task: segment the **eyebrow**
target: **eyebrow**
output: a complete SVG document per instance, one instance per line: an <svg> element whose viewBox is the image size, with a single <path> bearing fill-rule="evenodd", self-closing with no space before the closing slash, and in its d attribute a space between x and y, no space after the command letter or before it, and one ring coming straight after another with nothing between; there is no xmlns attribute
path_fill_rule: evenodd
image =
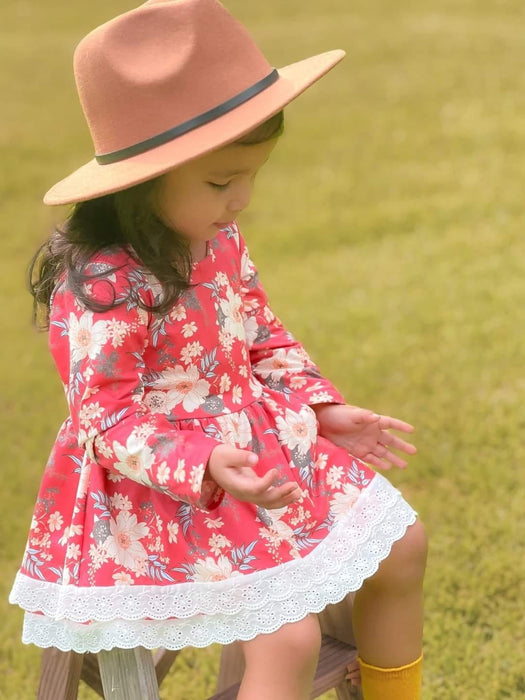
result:
<svg viewBox="0 0 525 700"><path fill-rule="evenodd" d="M241 174L246 174L252 171L249 167L248 169L234 170L224 170L210 171L209 174L210 177L232 177ZM258 170L269 161L269 155L260 166Z"/></svg>

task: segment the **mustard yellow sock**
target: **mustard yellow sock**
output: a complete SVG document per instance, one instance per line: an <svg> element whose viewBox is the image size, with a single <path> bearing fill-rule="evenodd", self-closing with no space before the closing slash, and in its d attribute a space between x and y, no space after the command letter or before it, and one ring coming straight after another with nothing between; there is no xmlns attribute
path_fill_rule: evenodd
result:
<svg viewBox="0 0 525 700"><path fill-rule="evenodd" d="M417 660L407 665L396 668L382 668L369 665L359 658L362 688L364 700L420 700L420 694L422 663L422 655Z"/></svg>

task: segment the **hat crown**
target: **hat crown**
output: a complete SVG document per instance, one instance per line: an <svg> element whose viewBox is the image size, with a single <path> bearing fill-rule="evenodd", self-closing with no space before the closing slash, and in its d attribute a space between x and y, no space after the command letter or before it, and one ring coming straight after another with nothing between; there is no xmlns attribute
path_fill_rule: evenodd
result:
<svg viewBox="0 0 525 700"><path fill-rule="evenodd" d="M119 16L95 29L82 40L76 49L74 63L78 91L97 155L120 150L164 132L217 106L264 78L272 69L244 27L216 0L150 0L138 8Z"/></svg>

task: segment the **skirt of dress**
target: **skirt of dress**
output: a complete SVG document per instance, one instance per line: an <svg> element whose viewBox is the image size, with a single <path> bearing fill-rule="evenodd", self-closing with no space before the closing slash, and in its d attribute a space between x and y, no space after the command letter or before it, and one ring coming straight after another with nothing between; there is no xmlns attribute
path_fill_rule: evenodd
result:
<svg viewBox="0 0 525 700"><path fill-rule="evenodd" d="M261 633L271 633L284 624L300 620L310 613L318 613L331 603L340 602L348 593L358 590L365 579L374 573L383 559L387 557L394 542L400 539L416 518L416 514L399 493L382 475L375 474L346 514L342 514L325 538L306 555L267 569L244 574L224 570L208 580L160 586L109 586L105 589L54 584L46 581L36 581L19 572L11 596L11 602L17 602L26 609L22 641L44 647L53 646L65 651L94 652L115 647L130 648L140 645L149 648L179 649L187 646L204 647L214 643L228 644L236 640L249 640Z"/></svg>

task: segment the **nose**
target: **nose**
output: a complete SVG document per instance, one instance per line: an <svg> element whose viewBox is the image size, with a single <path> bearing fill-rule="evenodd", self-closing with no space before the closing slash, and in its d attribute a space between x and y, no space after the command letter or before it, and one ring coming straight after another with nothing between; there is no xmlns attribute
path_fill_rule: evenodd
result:
<svg viewBox="0 0 525 700"><path fill-rule="evenodd" d="M233 192L228 204L228 210L235 214L240 212L246 208L250 202L253 184L250 180L246 182L239 182L237 186Z"/></svg>

